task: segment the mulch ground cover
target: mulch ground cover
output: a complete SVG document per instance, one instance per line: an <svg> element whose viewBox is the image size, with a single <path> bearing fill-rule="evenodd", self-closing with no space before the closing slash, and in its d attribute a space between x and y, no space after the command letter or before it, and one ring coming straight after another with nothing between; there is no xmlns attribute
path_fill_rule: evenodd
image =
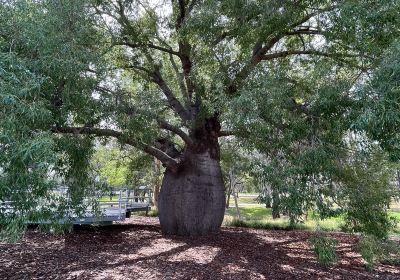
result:
<svg viewBox="0 0 400 280"><path fill-rule="evenodd" d="M157 279L318 279L400 279L400 267L385 265L377 266L373 272L367 272L364 263L356 250L357 237L348 234L334 233L329 235L339 241L337 250L340 260L333 268L325 268L319 265L308 241L313 233L304 231L257 230L241 228L223 228L220 234L196 238L162 236L157 218L143 217L134 217L123 223L105 227L88 227L76 228L72 233L61 235L45 233L32 229L27 232L23 240L16 244L8 244L0 243L0 279Z"/></svg>

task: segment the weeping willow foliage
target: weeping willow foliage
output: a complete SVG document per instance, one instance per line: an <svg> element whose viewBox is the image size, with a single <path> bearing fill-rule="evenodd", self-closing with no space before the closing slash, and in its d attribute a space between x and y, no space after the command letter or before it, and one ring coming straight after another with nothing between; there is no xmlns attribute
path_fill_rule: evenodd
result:
<svg viewBox="0 0 400 280"><path fill-rule="evenodd" d="M0 212L0 225L11 239L20 235L27 221L47 221L56 223L74 213L81 214L88 207L82 202L83 197L94 190L94 183L89 171L90 158L93 152L93 139L79 136L55 136L51 131L52 126L69 121L84 123L96 121L96 108L91 98L93 85L97 83L98 75L88 75L89 66L98 65L98 48L92 44L97 34L89 18L82 16L82 9L86 8L78 1L5 1L0 7L0 187L0 202L11 201L14 210L12 214ZM67 195L62 196L51 191L61 187L67 188Z"/></svg>

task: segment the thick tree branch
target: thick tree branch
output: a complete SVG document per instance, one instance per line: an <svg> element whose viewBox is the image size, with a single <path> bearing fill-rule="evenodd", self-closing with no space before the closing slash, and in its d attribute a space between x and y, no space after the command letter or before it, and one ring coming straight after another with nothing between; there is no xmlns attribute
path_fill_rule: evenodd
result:
<svg viewBox="0 0 400 280"><path fill-rule="evenodd" d="M266 54L261 56L261 60L273 60L271 59L286 57L292 55L311 55L329 57L333 57L331 58L338 57L361 57L361 55L351 54L335 53L331 53L323 52L315 50L287 50L289 51L275 52L277 53Z"/></svg>
<svg viewBox="0 0 400 280"><path fill-rule="evenodd" d="M184 77L186 84L187 93L190 107L186 108L190 113L191 111L190 115L192 115L191 109L191 104L194 92L195 92L195 84L192 79L191 74L193 63L192 64L191 53L192 47L186 39L179 36L178 44L179 48L179 57L180 59ZM188 6L189 1L181 0L172 0L172 5L175 10L176 8L177 17L175 25L176 32L179 33L185 20L195 5L195 1L192 1Z"/></svg>
<svg viewBox="0 0 400 280"><path fill-rule="evenodd" d="M143 149L143 151L153 156L161 161L165 166L174 170L176 170L179 163L179 160L173 158L166 153L157 148L154 147L149 145L145 145Z"/></svg>
<svg viewBox="0 0 400 280"><path fill-rule="evenodd" d="M250 74L257 64L261 61L261 57L271 49L285 34L279 34L271 38L262 48L259 40L256 44L253 49L253 54L250 60L236 75L231 81L227 89L227 94L230 95L236 94L239 86Z"/></svg>
<svg viewBox="0 0 400 280"><path fill-rule="evenodd" d="M311 29L298 29L300 30L290 31L285 33L285 35L289 35L287 36L294 35L322 35L323 33L323 31Z"/></svg>
<svg viewBox="0 0 400 280"><path fill-rule="evenodd" d="M152 44L153 43L149 43L137 44L127 41L122 41L124 42L116 42L112 45L118 46L119 45L123 46L127 46L133 49L146 47L152 49L158 50L169 54L178 56L180 55L179 52L173 50L168 48Z"/></svg>
<svg viewBox="0 0 400 280"><path fill-rule="evenodd" d="M270 39L262 47L263 39L261 38L256 42L253 49L253 53L251 58L248 62L236 75L229 84L227 88L227 94L232 95L236 94L239 86L252 72L257 65L263 60L262 57L276 45L281 39L287 35L291 35L288 32L308 21L312 18L321 13L333 10L336 6L329 6L331 7L324 8L308 14L299 20L287 26L286 30L281 31Z"/></svg>
<svg viewBox="0 0 400 280"><path fill-rule="evenodd" d="M235 131L221 131L223 130L219 131L218 136L219 137L233 136L237 134Z"/></svg>
<svg viewBox="0 0 400 280"><path fill-rule="evenodd" d="M159 124L160 128L168 130L179 136L188 146L191 146L193 144L193 140L189 137L189 135L179 128L170 124L163 120L159 119L157 121Z"/></svg>
<svg viewBox="0 0 400 280"><path fill-rule="evenodd" d="M160 88L166 97L170 106L179 116L183 121L187 121L190 119L190 115L175 96L162 77L160 72L158 68L153 65L154 71L149 71L147 68L135 66L136 69L143 71L150 75L152 81L156 83ZM136 43L124 39L124 41L119 43L121 43L132 48L148 47L149 48L158 50L169 54L178 56L182 59L183 54L180 48L179 52L174 51L171 49L155 45L150 42ZM116 5L115 8L120 17L119 21L126 31L127 34L131 34L135 35L136 30L132 26L125 12L124 6L122 2L118 0L118 8ZM185 11L183 10L178 18L177 24L181 24L185 15ZM146 56L148 59L151 55L144 50ZM184 1L179 1L179 5L185 5Z"/></svg>
<svg viewBox="0 0 400 280"><path fill-rule="evenodd" d="M143 78L151 81L158 85L161 90L167 99L170 108L180 117L182 121L186 122L186 121L190 120L190 115L183 105L181 103L175 96L171 89L167 84L163 78L158 68L153 65L154 69L148 69L139 65L129 65L124 68L138 70L138 73L143 75Z"/></svg>
<svg viewBox="0 0 400 280"><path fill-rule="evenodd" d="M179 86L181 91L182 96L183 96L186 108L190 108L191 104L191 102L185 83L185 78L183 74L179 71L177 64L176 64L173 56L171 54L170 57L170 62L175 73L176 78L178 81Z"/></svg>
<svg viewBox="0 0 400 280"><path fill-rule="evenodd" d="M113 137L118 139L122 142L126 144L130 145L142 150L150 155L154 156L158 159L166 166L175 169L179 162L178 160L171 157L162 151L150 145L146 144L140 144L125 137L122 132L110 129L97 128L89 127L53 127L49 130L54 133L71 134L75 134L92 135L100 137Z"/></svg>
<svg viewBox="0 0 400 280"><path fill-rule="evenodd" d="M179 101L174 95L172 91L166 83L158 69L155 69L155 71L151 73L151 77L153 81L154 82L158 85L166 97L171 108L180 116L183 121L187 121L190 120L190 115Z"/></svg>

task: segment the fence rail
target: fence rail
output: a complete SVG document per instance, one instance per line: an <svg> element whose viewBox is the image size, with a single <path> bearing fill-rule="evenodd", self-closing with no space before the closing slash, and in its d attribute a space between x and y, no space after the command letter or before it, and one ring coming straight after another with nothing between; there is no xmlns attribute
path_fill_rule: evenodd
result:
<svg viewBox="0 0 400 280"><path fill-rule="evenodd" d="M152 205L152 196L150 195L143 196L137 195L131 195L131 190L119 190L117 193L117 200L112 197L107 201L108 194L102 194L95 197L87 197L82 201L87 202L91 199L96 199L98 208L102 214L99 218L89 207L86 211L84 217L76 217L74 223L75 224L79 224L103 223L110 223L117 220L123 220L130 215L131 212L144 211L148 212ZM15 212L12 206L13 201L4 201L0 203L0 211L4 213L10 213ZM54 191L68 195L66 191L62 189ZM41 223L47 223L46 221Z"/></svg>

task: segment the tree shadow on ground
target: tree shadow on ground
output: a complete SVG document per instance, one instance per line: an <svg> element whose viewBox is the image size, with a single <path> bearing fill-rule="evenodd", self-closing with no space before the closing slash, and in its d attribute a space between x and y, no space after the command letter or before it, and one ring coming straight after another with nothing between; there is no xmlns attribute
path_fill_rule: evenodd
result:
<svg viewBox="0 0 400 280"><path fill-rule="evenodd" d="M22 243L11 245L0 245L0 256L3 260L0 264L0 278L9 279L136 279L299 279L307 277L309 279L378 279L400 279L400 269L386 266L386 271L380 270L374 273L367 273L358 255L353 254L355 238L347 235L336 235L340 242L337 250L342 260L332 268L324 268L319 265L308 243L311 232L291 231L272 231L235 228L224 228L220 234L194 238L161 235L160 227L156 225L124 224L95 228L80 228L64 236L51 236L41 233L30 233ZM12 265L5 264L10 261Z"/></svg>

